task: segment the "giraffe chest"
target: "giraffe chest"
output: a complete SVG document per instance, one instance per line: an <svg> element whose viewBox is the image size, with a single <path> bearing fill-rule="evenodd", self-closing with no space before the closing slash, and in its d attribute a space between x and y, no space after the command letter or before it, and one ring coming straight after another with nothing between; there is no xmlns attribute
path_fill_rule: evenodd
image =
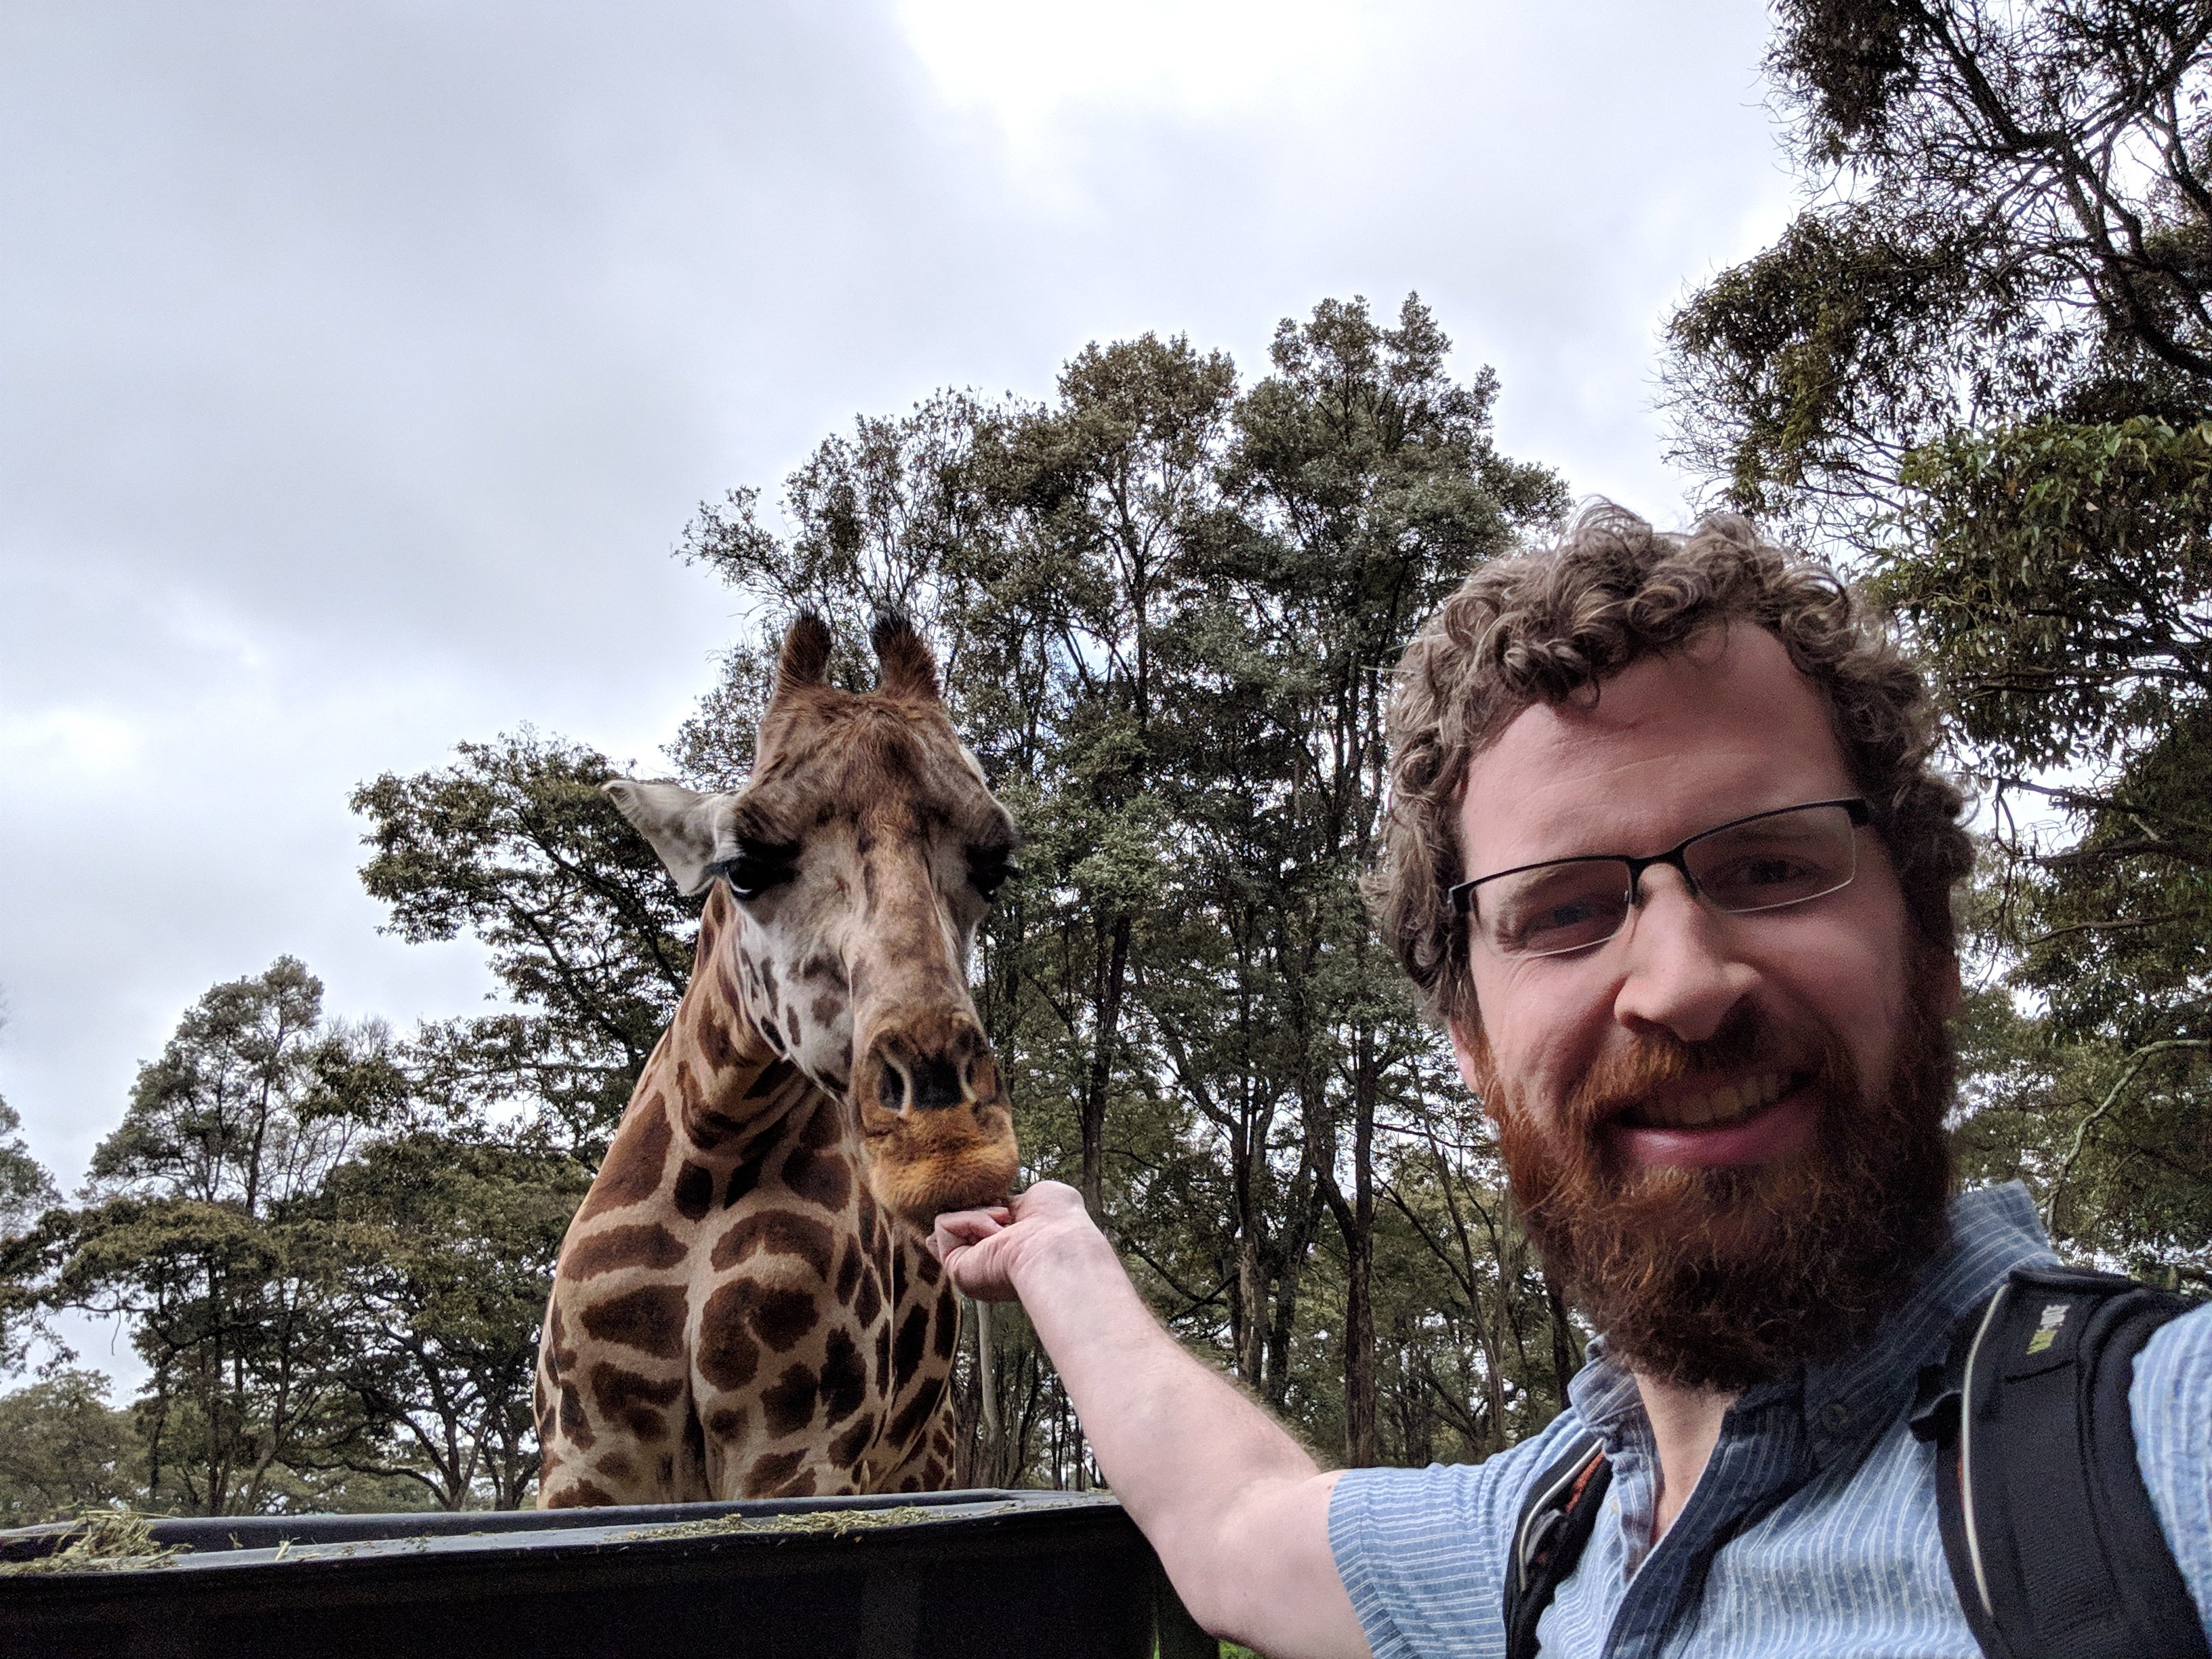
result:
<svg viewBox="0 0 2212 1659"><path fill-rule="evenodd" d="M653 1189L616 1187L613 1203L586 1201L564 1249L549 1318L547 1402L559 1402L563 1431L580 1388L599 1436L612 1429L617 1444L564 1431L563 1451L586 1447L598 1474L639 1462L629 1448L657 1449L642 1467L670 1463L672 1495L754 1496L785 1492L883 1490L906 1479L939 1424L957 1337L958 1307L920 1234L878 1206L866 1186L860 1151L827 1110L799 1115L735 1160L697 1161L673 1133ZM697 1468L698 1487L680 1471Z"/></svg>
<svg viewBox="0 0 2212 1659"><path fill-rule="evenodd" d="M693 1395L712 1462L738 1453L773 1457L811 1449L865 1486L866 1467L903 1448L916 1424L901 1418L934 1411L957 1341L957 1311L933 1261L858 1188L859 1170L848 1166L857 1200L835 1217L795 1199L781 1183L763 1184L728 1205L715 1225L703 1228L691 1255L687 1340Z"/></svg>

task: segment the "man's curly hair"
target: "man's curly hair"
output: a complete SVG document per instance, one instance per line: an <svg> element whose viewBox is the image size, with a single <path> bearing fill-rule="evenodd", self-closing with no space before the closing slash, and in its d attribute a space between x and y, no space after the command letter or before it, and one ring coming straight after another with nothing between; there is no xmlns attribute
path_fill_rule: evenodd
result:
<svg viewBox="0 0 2212 1659"><path fill-rule="evenodd" d="M1749 520L1729 513L1710 515L1686 534L1663 534L1619 506L1601 500L1584 507L1553 549L1480 567L1424 626L1401 661L1389 715L1389 793L1381 862L1369 885L1384 935L1437 1015L1476 1019L1466 928L1445 896L1463 878L1457 819L1470 763L1524 708L1597 695L1603 684L1644 657L1677 650L1714 625L1745 621L1773 633L1822 696L1847 764L1899 876L1908 911L1927 944L1948 954L1956 950L1950 892L1974 860L1958 787L1930 768L1936 720L1925 684L1863 604L1825 566L1763 540Z"/></svg>

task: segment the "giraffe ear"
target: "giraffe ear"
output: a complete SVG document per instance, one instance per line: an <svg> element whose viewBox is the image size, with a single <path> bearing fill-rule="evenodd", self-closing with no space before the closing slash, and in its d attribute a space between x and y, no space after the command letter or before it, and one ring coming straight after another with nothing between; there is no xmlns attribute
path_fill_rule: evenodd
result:
<svg viewBox="0 0 2212 1659"><path fill-rule="evenodd" d="M732 795L703 794L672 782L616 779L604 787L623 817L647 839L685 895L696 896L711 884L711 868L735 855L737 850L731 826Z"/></svg>
<svg viewBox="0 0 2212 1659"><path fill-rule="evenodd" d="M809 611L798 616L789 627L779 653L775 690L780 693L787 687L820 685L825 682L832 641L830 630L820 617Z"/></svg>
<svg viewBox="0 0 2212 1659"><path fill-rule="evenodd" d="M884 696L928 702L941 701L935 657L928 645L905 617L892 612L878 617L872 634L872 644L880 662L878 690Z"/></svg>

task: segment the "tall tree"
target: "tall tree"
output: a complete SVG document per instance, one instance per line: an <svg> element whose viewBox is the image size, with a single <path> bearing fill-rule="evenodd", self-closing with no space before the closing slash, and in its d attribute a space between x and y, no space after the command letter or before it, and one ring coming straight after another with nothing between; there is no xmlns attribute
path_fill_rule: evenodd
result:
<svg viewBox="0 0 2212 1659"><path fill-rule="evenodd" d="M204 1513L252 1512L275 1502L283 1471L313 1459L323 1440L351 1433L350 1423L331 1416L343 1356L330 1316L329 1237L288 1216L389 1108L396 1092L381 1032L326 1028L321 1014L321 985L295 958L282 957L262 975L214 987L185 1014L159 1058L142 1066L122 1123L94 1152L84 1208L49 1213L33 1236L51 1268L46 1300L131 1318L136 1346L153 1372L142 1401L149 1491L156 1500Z"/></svg>
<svg viewBox="0 0 2212 1659"><path fill-rule="evenodd" d="M1315 1179L1343 1238L1347 1277L1344 1331L1346 1455L1355 1465L1376 1461L1373 1286L1376 1114L1389 1074L1434 1044L1376 942L1359 896L1358 879L1373 864L1386 762L1382 730L1390 673L1413 631L1469 570L1565 506L1556 475L1497 455L1489 434L1496 377L1486 368L1463 384L1449 373L1449 342L1418 297L1408 296L1393 328L1377 324L1364 301L1323 302L1305 324L1284 323L1270 352L1274 372L1242 400L1228 479L1251 528L1226 563L1255 653L1274 669L1279 769L1248 781L1266 798L1289 837L1276 896L1276 964L1296 1048L1292 1073Z"/></svg>
<svg viewBox="0 0 2212 1659"><path fill-rule="evenodd" d="M352 807L369 820L363 886L390 908L389 931L412 943L451 939L466 932L483 944L510 1002L506 1011L426 1028L413 1046L427 1092L455 1104L534 1109L590 1163L595 1163L690 976L696 909L665 880L653 851L624 823L601 787L615 769L596 751L526 732L491 744L462 743L453 766L408 777L386 774L354 793Z"/></svg>
<svg viewBox="0 0 2212 1659"><path fill-rule="evenodd" d="M34 1273L35 1253L24 1247L24 1241L40 1215L60 1200L51 1175L30 1152L22 1137L20 1115L3 1100L0 1100L0 1375L15 1370L24 1362L28 1340L37 1328L39 1311L37 1295L24 1276Z"/></svg>
<svg viewBox="0 0 2212 1659"><path fill-rule="evenodd" d="M348 1339L343 1379L367 1432L343 1446L335 1461L348 1469L417 1485L440 1509L518 1508L530 1500L540 1462L532 1412L539 1329L556 1260L570 1217L589 1184L589 1169L531 1136L498 1139L483 1133L418 1128L374 1142L331 1173L301 1217L329 1228L337 1258L335 1319Z"/></svg>
<svg viewBox="0 0 2212 1659"><path fill-rule="evenodd" d="M0 1525L17 1527L49 1522L91 1510L139 1500L143 1497L143 1449L129 1413L113 1409L106 1401L107 1379L97 1372L64 1368L0 1396Z"/></svg>
<svg viewBox="0 0 2212 1659"><path fill-rule="evenodd" d="M1030 1171L1075 1180L1184 1329L1223 1324L1231 1363L1278 1405L1290 1405L1304 1343L1297 1290L1331 1213L1358 1256L1353 1337L1331 1340L1350 1384L1357 1455L1375 1455L1370 1279L1376 1196L1374 1114L1397 1068L1436 1047L1376 955L1358 886L1380 796L1380 714L1388 672L1412 627L1451 583L1562 503L1556 479L1497 456L1489 438L1490 374L1455 382L1434 319L1413 300L1386 326L1360 302L1329 302L1279 332L1269 378L1244 389L1228 358L1155 336L1088 348L1069 363L1048 402L988 405L947 395L824 444L785 489L786 536L769 532L747 489L701 515L686 550L775 611L809 605L854 631L871 607L893 601L917 612L941 647L955 716L1025 830L1024 871L984 929L979 1004L1014 1083ZM728 782L743 772L743 740L724 736L758 708L767 622L672 751L694 775ZM1301 1410L1342 1411L1335 1387L1306 1391Z"/></svg>

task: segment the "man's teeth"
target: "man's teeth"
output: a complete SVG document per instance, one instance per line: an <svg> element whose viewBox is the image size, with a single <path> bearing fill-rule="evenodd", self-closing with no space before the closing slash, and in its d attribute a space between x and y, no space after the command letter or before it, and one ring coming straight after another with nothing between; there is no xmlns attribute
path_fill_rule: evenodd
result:
<svg viewBox="0 0 2212 1659"><path fill-rule="evenodd" d="M1778 1101L1788 1085L1789 1073L1774 1072L1749 1077L1708 1092L1659 1102L1646 1102L1628 1115L1632 1121L1645 1127L1702 1127L1726 1126L1740 1121Z"/></svg>

